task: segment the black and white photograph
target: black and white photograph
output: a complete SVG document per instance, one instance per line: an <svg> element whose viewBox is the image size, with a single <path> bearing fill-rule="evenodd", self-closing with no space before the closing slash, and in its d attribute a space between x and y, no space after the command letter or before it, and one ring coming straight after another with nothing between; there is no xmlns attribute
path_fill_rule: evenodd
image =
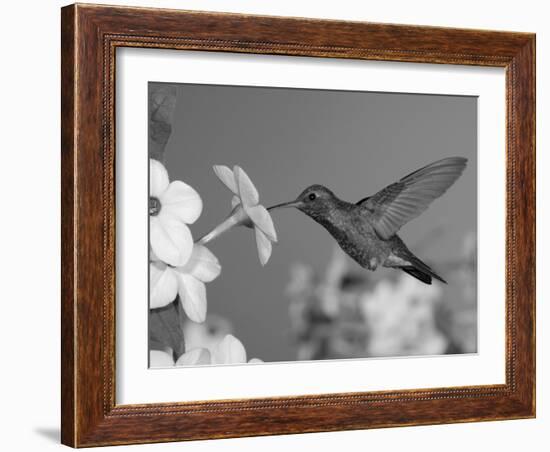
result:
<svg viewBox="0 0 550 452"><path fill-rule="evenodd" d="M148 82L149 219L149 265L149 364L150 368L346 359L357 359L474 354L478 352L477 247L477 149L478 98L472 96L172 83Z"/></svg>
<svg viewBox="0 0 550 452"><path fill-rule="evenodd" d="M550 32L546 2L463 1L456 5L427 0L413 2L193 0L40 1L4 2L2 27L3 137L3 294L2 451L51 452L74 449L152 452L387 452L547 451L550 426L550 348L547 256L550 251L550 178L545 176L550 164L550 57Z"/></svg>

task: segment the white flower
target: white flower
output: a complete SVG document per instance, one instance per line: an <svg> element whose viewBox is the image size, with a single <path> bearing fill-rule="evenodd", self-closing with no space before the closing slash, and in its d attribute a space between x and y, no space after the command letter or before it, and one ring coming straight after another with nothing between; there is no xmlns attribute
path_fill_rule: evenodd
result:
<svg viewBox="0 0 550 452"><path fill-rule="evenodd" d="M149 215L150 227L150 244L153 252L162 261L173 266L180 266L185 264L191 255L193 247L193 239L187 224L192 224L198 219L202 211L202 202L200 196L193 188L181 181L169 182L168 173L162 164L158 160L150 159Z"/></svg>
<svg viewBox="0 0 550 452"><path fill-rule="evenodd" d="M227 334L211 351L211 364L237 364L246 363L247 361L247 356L245 348L241 341L231 334ZM259 363L264 362L256 358L252 358L248 363Z"/></svg>
<svg viewBox="0 0 550 452"><path fill-rule="evenodd" d="M202 322L206 319L207 304L205 283L213 281L221 272L221 266L216 256L203 245L195 244L191 256L185 265L177 267L172 267L162 262L150 262L150 309L163 307L170 303L179 295L181 304L188 317L195 322Z"/></svg>
<svg viewBox="0 0 550 452"><path fill-rule="evenodd" d="M208 234L201 239L199 243L206 243L233 227L239 225L243 225L254 229L258 253L261 264L265 265L269 259L272 251L272 242L277 242L277 235L270 215L268 211L263 205L259 204L259 195L257 189L243 169L238 166L234 167L233 171L226 166L216 164L213 168L215 173L225 186L233 193L232 203L232 211L228 218Z"/></svg>
<svg viewBox="0 0 550 452"><path fill-rule="evenodd" d="M159 261L152 261L150 264L149 274L150 284L150 309L160 308L165 306L172 302L176 298L178 290L178 281L174 269L163 262Z"/></svg>
<svg viewBox="0 0 550 452"><path fill-rule="evenodd" d="M243 364L247 362L246 351L241 341L229 333L211 350L207 348L193 348L182 354L175 363L171 351L150 350L150 367L162 367L185 366L213 364ZM262 363L263 361L253 357L248 363Z"/></svg>
<svg viewBox="0 0 550 452"><path fill-rule="evenodd" d="M151 368L199 365L210 364L211 360L210 353L207 349L201 348L194 348L182 354L175 362L171 353L165 351L155 350L150 350L149 355L149 365Z"/></svg>
<svg viewBox="0 0 550 452"><path fill-rule="evenodd" d="M225 318L213 313L208 313L206 320L202 323L193 322L187 319L183 326L184 337L186 347L193 348L206 348L211 350L228 334L232 332L232 327L230 322Z"/></svg>
<svg viewBox="0 0 550 452"><path fill-rule="evenodd" d="M384 280L378 282L373 291L365 293L362 297L360 303L369 332L368 356L390 356L407 355L440 354L444 353L447 346L447 338L437 329L434 311L435 305L440 302L442 291L440 285L426 285L404 274L395 282Z"/></svg>

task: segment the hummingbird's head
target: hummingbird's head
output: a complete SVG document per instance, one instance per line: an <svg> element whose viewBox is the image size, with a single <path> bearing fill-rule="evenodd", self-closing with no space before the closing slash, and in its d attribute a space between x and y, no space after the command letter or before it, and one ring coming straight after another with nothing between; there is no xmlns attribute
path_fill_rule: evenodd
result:
<svg viewBox="0 0 550 452"><path fill-rule="evenodd" d="M294 207L300 210L310 216L314 217L322 215L332 207L336 199L336 198L333 192L324 186L315 184L317 185L312 185L305 189L295 200L270 207L268 210L272 210L277 208Z"/></svg>

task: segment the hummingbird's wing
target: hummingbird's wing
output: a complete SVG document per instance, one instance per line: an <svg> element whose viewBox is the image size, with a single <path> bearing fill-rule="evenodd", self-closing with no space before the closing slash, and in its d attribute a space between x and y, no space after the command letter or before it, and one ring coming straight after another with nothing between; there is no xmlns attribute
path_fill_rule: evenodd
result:
<svg viewBox="0 0 550 452"><path fill-rule="evenodd" d="M427 209L430 203L444 193L458 178L466 167L467 159L460 157L452 157L437 161L418 170L404 177L400 180L388 186L374 195L360 201L356 204L369 213L369 218L379 236L387 240L392 236L405 224L418 216Z"/></svg>

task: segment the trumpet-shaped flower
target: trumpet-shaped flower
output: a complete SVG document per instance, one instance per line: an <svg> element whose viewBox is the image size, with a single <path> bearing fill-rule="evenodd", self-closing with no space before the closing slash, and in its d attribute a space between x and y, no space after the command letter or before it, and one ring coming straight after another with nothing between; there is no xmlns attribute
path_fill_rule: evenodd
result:
<svg viewBox="0 0 550 452"><path fill-rule="evenodd" d="M157 160L150 159L149 215L150 227L150 243L152 251L162 261L173 266L182 266L188 261L193 249L193 239L187 224L192 224L198 219L202 211L202 201L199 195L193 188L181 181L169 182L168 174L164 166Z"/></svg>
<svg viewBox="0 0 550 452"><path fill-rule="evenodd" d="M269 259L272 251L272 242L277 242L277 237L273 222L269 213L265 207L259 203L259 195L257 190L251 180L242 168L235 166L233 171L226 166L221 165L217 165L213 167L215 173L225 186L233 193L232 203L232 210L228 218L200 240L199 243L206 243L235 226L242 225L254 229L258 254L261 264L265 265Z"/></svg>
<svg viewBox="0 0 550 452"><path fill-rule="evenodd" d="M186 314L192 321L200 323L205 320L207 308L206 290L205 283L213 281L221 272L221 266L216 256L203 245L195 244L191 255L185 265L177 267L173 267L159 261L150 263L150 309L159 308L169 304L179 295L181 304Z"/></svg>

